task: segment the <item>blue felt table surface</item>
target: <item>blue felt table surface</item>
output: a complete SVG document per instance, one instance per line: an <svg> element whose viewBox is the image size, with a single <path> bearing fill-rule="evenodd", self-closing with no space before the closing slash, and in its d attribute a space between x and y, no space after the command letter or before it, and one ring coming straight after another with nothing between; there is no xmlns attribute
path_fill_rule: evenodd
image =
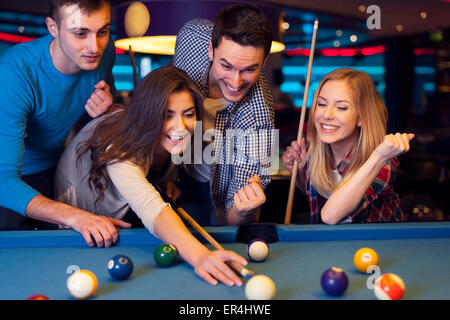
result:
<svg viewBox="0 0 450 320"><path fill-rule="evenodd" d="M356 250L362 247L370 247L377 251L380 257L380 272L385 273L389 272L399 274L407 285L404 299L450 299L450 224L436 223L377 224L326 226L276 226L280 241L270 244L270 255L265 262L258 263L250 261L248 267L257 274L265 274L273 280L277 287L276 299L376 299L368 286L371 275L359 273L353 265L353 256ZM74 268L89 269L97 275L99 287L92 299L138 299L235 300L246 299L243 287L229 287L225 285L212 286L196 276L191 266L181 261L174 266L167 268L158 267L153 260L153 250L160 241L143 229L120 230L120 242L112 248L89 248L81 236L73 230L0 232L0 299L24 299L30 295L38 293L45 294L54 299L72 299L66 287L66 280ZM343 296L337 298L326 295L320 287L320 275L331 265L345 269L350 281L349 287ZM110 276L106 267L108 260L117 254L126 254L133 260L135 269L131 277L124 281L113 280ZM230 249L247 258L246 244L234 242L237 228L233 227L206 228L226 249Z"/></svg>

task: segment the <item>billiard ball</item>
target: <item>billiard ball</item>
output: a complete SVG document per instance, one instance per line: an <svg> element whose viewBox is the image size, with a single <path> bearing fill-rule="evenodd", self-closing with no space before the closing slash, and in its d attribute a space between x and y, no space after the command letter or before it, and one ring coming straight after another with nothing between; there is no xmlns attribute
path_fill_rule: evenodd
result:
<svg viewBox="0 0 450 320"><path fill-rule="evenodd" d="M124 280L128 278L131 274L133 270L133 263L131 259L125 255L117 255L108 261L107 267L110 274L114 279L120 280Z"/></svg>
<svg viewBox="0 0 450 320"><path fill-rule="evenodd" d="M369 269L368 268L372 265L378 266L379 262L379 257L377 253L373 249L369 248L362 248L358 250L357 250L355 254L353 259L355 267L361 272L366 273L370 273L373 271Z"/></svg>
<svg viewBox="0 0 450 320"><path fill-rule="evenodd" d="M381 275L375 282L374 287L374 293L378 300L400 300L403 296L405 288L404 282L398 275L390 273Z"/></svg>
<svg viewBox="0 0 450 320"><path fill-rule="evenodd" d="M321 279L321 285L324 291L329 294L335 296L339 296L343 294L347 288L349 283L348 278L344 270L340 268L333 267L328 269L322 274Z"/></svg>
<svg viewBox="0 0 450 320"><path fill-rule="evenodd" d="M50 298L44 295L40 294L37 294L29 296L26 300L50 300Z"/></svg>
<svg viewBox="0 0 450 320"><path fill-rule="evenodd" d="M274 298L276 294L276 287L273 281L268 277L264 275L255 275L249 279L245 286L245 294L248 300L270 300Z"/></svg>
<svg viewBox="0 0 450 320"><path fill-rule="evenodd" d="M80 270L73 273L67 280L67 287L69 291L72 296L78 299L86 299L91 297L96 291L98 286L98 282L97 278L94 273L88 270Z"/></svg>
<svg viewBox="0 0 450 320"><path fill-rule="evenodd" d="M269 247L268 245L264 240L260 239L254 239L248 244L247 249L248 256L254 261L263 261L268 257L269 253Z"/></svg>
<svg viewBox="0 0 450 320"><path fill-rule="evenodd" d="M157 246L154 251L154 259L155 261L159 266L166 267L173 265L177 257L177 251L175 247L171 244L162 244L158 246Z"/></svg>

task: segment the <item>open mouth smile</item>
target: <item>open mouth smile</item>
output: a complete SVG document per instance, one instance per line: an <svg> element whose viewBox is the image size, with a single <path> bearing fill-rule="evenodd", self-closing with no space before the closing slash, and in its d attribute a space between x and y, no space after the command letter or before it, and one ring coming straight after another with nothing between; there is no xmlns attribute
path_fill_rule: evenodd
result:
<svg viewBox="0 0 450 320"><path fill-rule="evenodd" d="M327 124L321 123L320 125L322 129L322 131L329 132L334 132L338 130L340 128L337 126L335 126Z"/></svg>

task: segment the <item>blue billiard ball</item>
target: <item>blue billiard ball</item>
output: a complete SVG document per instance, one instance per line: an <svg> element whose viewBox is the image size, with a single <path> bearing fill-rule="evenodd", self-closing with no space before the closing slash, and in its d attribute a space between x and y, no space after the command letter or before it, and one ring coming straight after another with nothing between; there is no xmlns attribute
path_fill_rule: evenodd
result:
<svg viewBox="0 0 450 320"><path fill-rule="evenodd" d="M124 255L117 255L110 259L107 266L107 267L110 274L114 279L121 280L127 279L131 274L133 270L133 264L132 260L128 257Z"/></svg>
<svg viewBox="0 0 450 320"><path fill-rule="evenodd" d="M321 279L321 285L324 291L329 294L335 296L339 296L344 293L348 286L348 278L346 274L343 269L333 267L323 272Z"/></svg>

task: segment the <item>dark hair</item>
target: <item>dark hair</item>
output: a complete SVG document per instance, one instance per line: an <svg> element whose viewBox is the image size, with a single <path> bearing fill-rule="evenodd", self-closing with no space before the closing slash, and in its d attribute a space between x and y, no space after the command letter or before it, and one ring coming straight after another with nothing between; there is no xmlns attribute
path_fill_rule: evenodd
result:
<svg viewBox="0 0 450 320"><path fill-rule="evenodd" d="M203 97L195 84L185 72L175 67L162 67L151 72L139 83L132 96L129 104L120 111L105 115L96 126L92 134L86 142L80 144L77 149L79 162L83 154L89 151L92 164L89 173L89 185L92 190L93 187L100 193L96 201L102 201L104 192L111 183L107 172L107 165L128 160L139 166L151 168L154 157L154 152L161 139L163 126L166 120L168 100L171 94L186 90L192 94L198 119L203 113Z"/></svg>
<svg viewBox="0 0 450 320"><path fill-rule="evenodd" d="M250 5L242 4L236 4L224 8L216 17L212 32L212 45L213 49L218 47L223 37L229 38L235 42L245 46L263 47L265 55L265 57L269 54L273 37L271 24L266 15L258 8Z"/></svg>
<svg viewBox="0 0 450 320"><path fill-rule="evenodd" d="M49 16L56 22L59 27L61 21L60 12L60 8L64 6L74 5L78 5L81 10L85 10L89 13L101 9L104 5L108 5L109 8L111 8L110 0L51 0Z"/></svg>

